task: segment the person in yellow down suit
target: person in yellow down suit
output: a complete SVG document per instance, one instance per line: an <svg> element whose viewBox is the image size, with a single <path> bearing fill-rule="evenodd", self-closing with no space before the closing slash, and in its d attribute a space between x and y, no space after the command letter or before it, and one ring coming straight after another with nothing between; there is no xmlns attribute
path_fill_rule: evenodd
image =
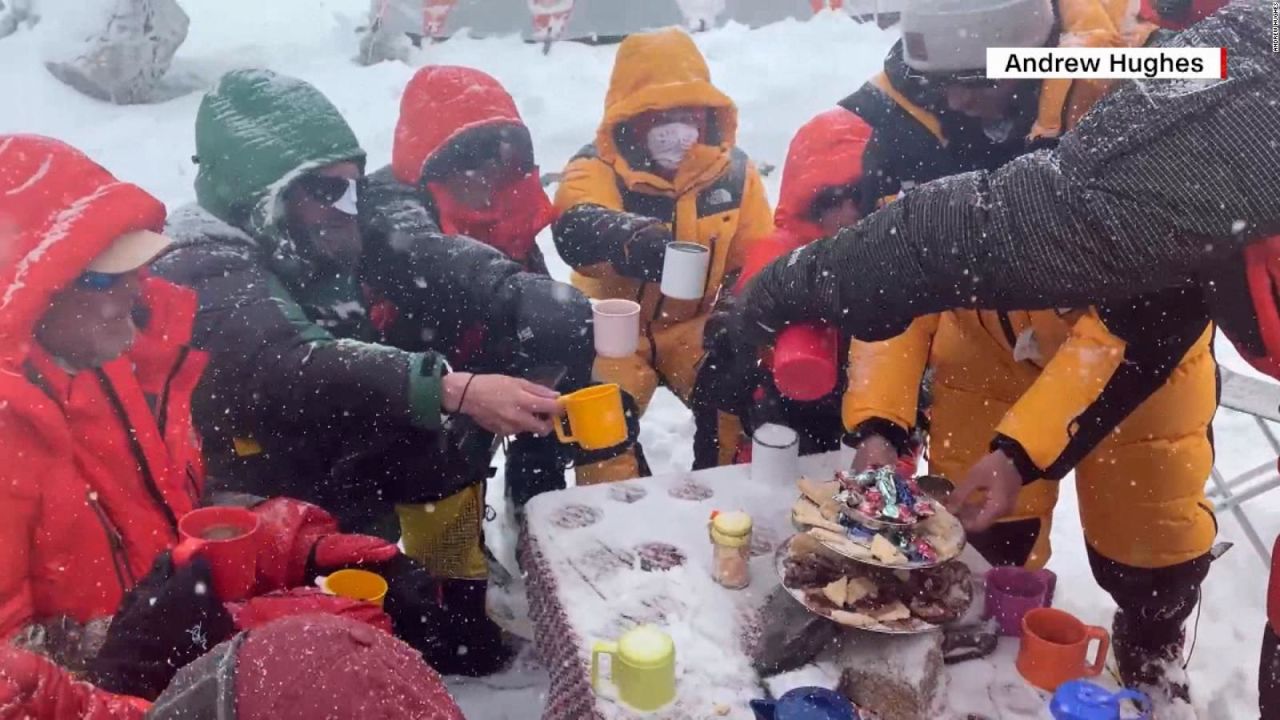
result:
<svg viewBox="0 0 1280 720"><path fill-rule="evenodd" d="M1111 303L1088 309L1021 312L958 310L917 318L904 334L884 342L853 344L843 419L857 449L855 470L895 461L916 418L917 389L926 366L933 368L929 469L959 483L957 498L976 490L1008 495L1008 506L965 518L971 541L993 564L1043 567L1050 555L1049 534L1060 478L1075 469L1081 521L1095 578L1120 606L1114 624L1114 644L1123 682L1167 703L1185 704L1189 690L1182 667L1183 624L1196 603L1217 526L1203 490L1213 462L1210 422L1216 409L1216 366L1210 349L1213 331L1193 294L1175 288L1121 304ZM962 11L946 0L918 0L902 18L904 40L891 51L882 73L840 104L874 126L873 138L864 157L865 192L876 198L912 192L912 185L970 170L991 170L1044 144L1082 117L1106 88L1091 80L990 81L984 75L986 45L1037 46L1059 42L1097 46L1142 45L1154 30L1127 17L1128 3L1117 0L971 0Z"/></svg>
<svg viewBox="0 0 1280 720"><path fill-rule="evenodd" d="M691 408L695 417L694 468L730 463L742 431L737 417L719 412L696 389L704 355L702 337L707 318L722 286L731 285L750 244L772 233L773 218L760 177L747 155L735 146L738 113L733 102L710 82L708 66L690 37L678 29L632 35L620 44L605 102L605 114L594 141L569 162L554 201L560 215L553 228L557 251L574 270L572 283L593 299L624 298L641 303L641 337L637 354L623 359L597 358L594 369L595 380L619 383L642 415L659 384L666 386ZM710 250L710 264L702 300L676 300L661 294L660 285L666 246L674 241L697 243ZM648 474L637 442L623 454L577 465L578 484L621 480Z"/></svg>

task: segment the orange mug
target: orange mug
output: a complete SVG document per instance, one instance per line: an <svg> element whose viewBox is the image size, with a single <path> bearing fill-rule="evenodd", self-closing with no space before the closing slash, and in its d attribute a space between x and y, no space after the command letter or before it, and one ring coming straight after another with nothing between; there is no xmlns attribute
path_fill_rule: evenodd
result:
<svg viewBox="0 0 1280 720"><path fill-rule="evenodd" d="M173 562L178 566L186 565L197 554L207 559L210 565L214 592L221 601L245 600L252 595L256 581L258 518L252 511L239 507L216 506L196 509L184 515L179 521L180 542L172 551Z"/></svg>
<svg viewBox="0 0 1280 720"><path fill-rule="evenodd" d="M1109 636L1104 628L1086 625L1073 615L1055 608L1036 608L1027 612L1022 619L1022 635L1016 665L1019 672L1032 685L1051 692L1067 681L1081 678L1098 676L1103 671L1109 648ZM1098 646L1091 664L1088 659L1090 644L1097 639Z"/></svg>

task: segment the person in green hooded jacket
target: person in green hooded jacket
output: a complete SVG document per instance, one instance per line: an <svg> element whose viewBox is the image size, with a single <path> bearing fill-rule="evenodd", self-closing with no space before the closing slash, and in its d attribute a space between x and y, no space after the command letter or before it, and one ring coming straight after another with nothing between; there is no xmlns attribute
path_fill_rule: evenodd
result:
<svg viewBox="0 0 1280 720"><path fill-rule="evenodd" d="M363 196L365 153L339 111L311 84L263 70L241 70L226 74L203 100L196 119L197 204L172 212L168 231L175 243L152 267L164 277L195 289L201 301L193 343L213 356L194 401L211 483L222 491L302 497L331 511L346 529L397 537L393 505L431 505L431 528L413 528L426 551L415 554L443 589L438 598L459 620L451 632L460 651L446 671L485 675L506 660L501 635L484 614L488 568L483 548L484 490L496 436L548 433L561 408L555 390L499 371L493 361L473 373L450 369L423 297L458 305L438 312L451 318L464 309L487 314L491 334L517 338L523 316L549 314L529 306L559 301L566 317L590 318L586 299L549 278L528 274L496 250L463 237L430 238L368 230L386 220L370 216Z"/></svg>

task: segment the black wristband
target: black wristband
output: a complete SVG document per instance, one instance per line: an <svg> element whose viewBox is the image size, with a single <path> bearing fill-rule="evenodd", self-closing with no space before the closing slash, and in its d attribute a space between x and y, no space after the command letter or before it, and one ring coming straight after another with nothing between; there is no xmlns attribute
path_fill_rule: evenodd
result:
<svg viewBox="0 0 1280 720"><path fill-rule="evenodd" d="M459 399L457 412L460 414L464 414L464 407L466 396L473 381L478 377L478 373L472 373L465 384Z"/></svg>
<svg viewBox="0 0 1280 720"><path fill-rule="evenodd" d="M845 435L843 443L851 447L855 447L870 436L875 435L882 437L892 445L900 456L909 455L911 451L909 430L893 422L883 418L874 417L863 421Z"/></svg>
<svg viewBox="0 0 1280 720"><path fill-rule="evenodd" d="M1001 434L997 434L990 444L989 449L993 451L1000 451L1010 458L1021 477L1024 485L1044 477L1044 473L1035 463L1023 447L1017 440Z"/></svg>

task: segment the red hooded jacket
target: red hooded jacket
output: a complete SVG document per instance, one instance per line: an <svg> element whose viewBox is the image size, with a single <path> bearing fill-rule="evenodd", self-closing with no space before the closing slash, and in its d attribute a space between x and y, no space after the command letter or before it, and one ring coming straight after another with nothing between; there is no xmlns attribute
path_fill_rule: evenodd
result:
<svg viewBox="0 0 1280 720"><path fill-rule="evenodd" d="M862 158L873 131L860 117L846 110L837 108L820 114L801 127L791 141L783 173L779 200L775 213L776 232L767 240L753 245L745 261L742 273L735 287L735 292L740 292L754 275L778 257L824 236L823 230L810 216L810 210L820 193L827 188L852 185L862 177Z"/></svg>
<svg viewBox="0 0 1280 720"><path fill-rule="evenodd" d="M401 100L401 110L395 133L392 154L392 171L399 182L416 187L422 184L424 170L430 161L464 136L486 128L514 126L528 133L512 98L496 79L476 69L456 66L433 66L420 69L407 85ZM483 210L470 209L453 198L437 183L429 183L430 199L437 211L441 228L445 233L465 235L489 244L521 263L526 263L534 246L536 235L554 220L554 210L541 186L537 169L518 177L498 192L491 207Z"/></svg>
<svg viewBox="0 0 1280 720"><path fill-rule="evenodd" d="M139 331L127 353L97 369L70 374L34 340L34 328L55 294L70 284L118 236L139 229L161 230L165 217L164 205L138 187L118 180L75 149L48 137L0 135L0 458L0 633L2 639L31 623L64 615L82 623L113 614L126 591L148 572L155 558L177 542L176 520L197 506L205 482L199 442L191 419L191 398L207 359L188 347L196 309L195 293L153 278L143 279ZM280 590L302 582L308 557L320 567L385 561L396 553L395 547L374 538L340 535L335 520L317 507L278 497L255 508L261 522L258 591ZM304 600L300 607L315 609L315 600Z"/></svg>
<svg viewBox="0 0 1280 720"><path fill-rule="evenodd" d="M150 314L129 352L97 369L70 375L33 340L34 327L56 293L68 285L120 234L143 229L160 231L166 215L162 203L132 184L120 182L79 152L55 140L33 136L0 136L0 455L6 459L0 466L0 636L7 636L30 621L64 614L82 622L114 612L125 590L148 571L155 556L176 542L176 519L196 505L203 479L198 443L190 418L190 398L205 363L204 356L181 345L190 336L196 303L194 294L154 279L144 280L142 304Z"/></svg>

